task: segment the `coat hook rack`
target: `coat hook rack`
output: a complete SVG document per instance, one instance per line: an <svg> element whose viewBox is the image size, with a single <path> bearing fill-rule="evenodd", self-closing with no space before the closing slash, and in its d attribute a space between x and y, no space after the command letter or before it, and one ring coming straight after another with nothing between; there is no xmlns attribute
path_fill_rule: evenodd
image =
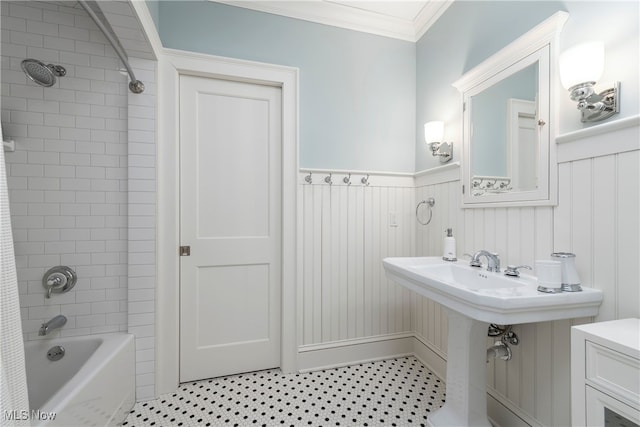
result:
<svg viewBox="0 0 640 427"><path fill-rule="evenodd" d="M332 185L332 173L330 173L324 180L326 184Z"/></svg>
<svg viewBox="0 0 640 427"><path fill-rule="evenodd" d="M511 177L475 176L473 176L471 186L474 195L481 195L487 193L498 193L512 190Z"/></svg>
<svg viewBox="0 0 640 427"><path fill-rule="evenodd" d="M367 174L366 177L362 177L361 179L361 183L366 186L368 186L370 185L369 180L369 174Z"/></svg>
<svg viewBox="0 0 640 427"><path fill-rule="evenodd" d="M310 172L304 179L306 183L311 184L312 184L312 173Z"/></svg>

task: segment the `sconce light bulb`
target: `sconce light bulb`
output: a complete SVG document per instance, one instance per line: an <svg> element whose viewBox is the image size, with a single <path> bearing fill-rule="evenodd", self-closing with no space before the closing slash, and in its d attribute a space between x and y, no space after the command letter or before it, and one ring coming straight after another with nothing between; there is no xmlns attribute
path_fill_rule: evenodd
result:
<svg viewBox="0 0 640 427"><path fill-rule="evenodd" d="M597 82L602 75L604 66L604 44L601 42L592 42L578 45L568 49L561 54L559 60L559 68L562 85L567 89L571 90L575 86L583 84L587 82Z"/></svg>
<svg viewBox="0 0 640 427"><path fill-rule="evenodd" d="M444 128L444 122L440 121L432 121L424 124L424 132L425 142L428 144L436 142L440 142L443 140Z"/></svg>

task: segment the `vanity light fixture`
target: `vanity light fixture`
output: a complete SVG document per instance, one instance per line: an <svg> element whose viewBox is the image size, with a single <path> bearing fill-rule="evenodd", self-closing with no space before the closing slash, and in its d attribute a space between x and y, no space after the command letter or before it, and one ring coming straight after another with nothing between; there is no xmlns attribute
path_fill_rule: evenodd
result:
<svg viewBox="0 0 640 427"><path fill-rule="evenodd" d="M595 91L594 86L602 74L604 66L604 44L600 42L593 42L578 45L564 51L559 57L559 68L562 85L570 92L570 98L578 103L577 108L581 111L583 123L588 122L594 122L604 120L619 112L619 100L620 82L614 82L613 86L599 93Z"/></svg>
<svg viewBox="0 0 640 427"><path fill-rule="evenodd" d="M442 121L432 121L424 124L424 132L425 140L431 151L433 156L440 157L440 162L445 163L451 160L452 156L452 142L443 142L444 124Z"/></svg>

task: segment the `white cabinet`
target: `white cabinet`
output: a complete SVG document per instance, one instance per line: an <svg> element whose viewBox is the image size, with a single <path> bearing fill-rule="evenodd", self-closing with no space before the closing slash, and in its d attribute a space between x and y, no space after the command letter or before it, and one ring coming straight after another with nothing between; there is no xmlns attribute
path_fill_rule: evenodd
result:
<svg viewBox="0 0 640 427"><path fill-rule="evenodd" d="M640 319L624 319L613 321L596 323L572 327L571 335L571 378L572 426L640 427Z"/></svg>

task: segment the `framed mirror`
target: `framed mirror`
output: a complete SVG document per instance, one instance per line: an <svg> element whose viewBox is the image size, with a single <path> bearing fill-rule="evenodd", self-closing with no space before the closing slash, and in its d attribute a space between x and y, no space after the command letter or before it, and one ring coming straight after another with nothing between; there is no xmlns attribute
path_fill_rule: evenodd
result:
<svg viewBox="0 0 640 427"><path fill-rule="evenodd" d="M463 153L462 176L463 207L550 205L557 204L557 167L555 155L556 111L553 100L557 84L556 65L558 37L561 29L569 15L565 12L560 11L468 72L453 84L463 95Z"/></svg>

